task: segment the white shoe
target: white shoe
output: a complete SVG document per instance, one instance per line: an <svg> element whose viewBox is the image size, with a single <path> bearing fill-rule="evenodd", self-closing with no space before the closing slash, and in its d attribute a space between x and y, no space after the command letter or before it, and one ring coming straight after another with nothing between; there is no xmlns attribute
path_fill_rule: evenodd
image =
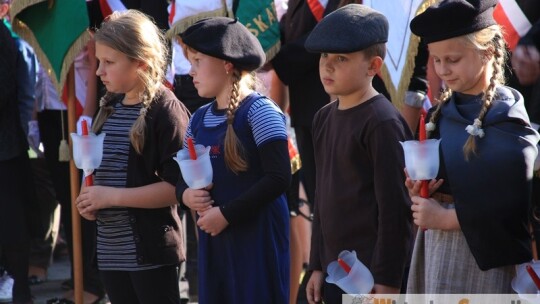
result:
<svg viewBox="0 0 540 304"><path fill-rule="evenodd" d="M12 292L14 281L8 274L4 274L4 275L0 277L0 303L5 303L12 302Z"/></svg>

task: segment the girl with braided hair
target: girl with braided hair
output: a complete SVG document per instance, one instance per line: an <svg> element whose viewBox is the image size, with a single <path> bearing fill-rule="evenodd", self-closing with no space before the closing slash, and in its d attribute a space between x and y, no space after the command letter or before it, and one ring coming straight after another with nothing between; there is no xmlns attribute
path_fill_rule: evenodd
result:
<svg viewBox="0 0 540 304"><path fill-rule="evenodd" d="M100 167L95 170L94 186L83 187L76 201L81 216L97 222L96 255L97 265L105 288L112 303L180 303L177 268L184 259L180 222L175 195L175 187L179 174L179 168L172 158L181 147L188 120L188 111L162 83L166 61L167 51L164 38L154 23L145 15L135 10L110 14L95 34L96 54L99 64L96 74L100 77L108 91L100 102L100 109L94 121L93 128L95 133L105 133L103 159Z"/></svg>
<svg viewBox="0 0 540 304"><path fill-rule="evenodd" d="M537 152L538 133L531 127L521 94L512 88L504 86L504 66L506 59L506 48L500 28L493 19L493 10L497 0L443 0L411 20L411 31L426 40L431 55L434 59L435 70L446 86L437 106L428 115L429 121L426 126L431 138L441 138L439 180L430 181L431 198L425 199L419 196L420 182L407 179L406 183L413 202L412 207L414 222L427 230L419 229L415 244L408 283L408 293L444 294L449 293L473 294L478 293L512 293L511 281L515 274L515 265L532 260L531 243L527 228L533 165Z"/></svg>
<svg viewBox="0 0 540 304"><path fill-rule="evenodd" d="M204 189L190 189L181 178L176 191L180 205L197 212L197 220L199 240L198 260L199 282L199 303L287 303L289 295L289 213L284 193L288 188L291 176L285 117L275 103L268 98L253 91L254 79L251 72L262 66L265 61L265 54L257 38L244 26L236 20L222 17L199 20L180 35L186 55L191 64L190 74L200 96L215 99L195 112L190 121L185 138L193 138L198 145L211 146L210 155L213 171L213 185Z"/></svg>

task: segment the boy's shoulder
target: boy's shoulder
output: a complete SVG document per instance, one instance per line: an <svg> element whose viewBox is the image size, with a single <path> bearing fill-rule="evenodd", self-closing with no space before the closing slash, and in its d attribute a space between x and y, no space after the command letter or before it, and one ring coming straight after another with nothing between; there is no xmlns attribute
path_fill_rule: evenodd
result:
<svg viewBox="0 0 540 304"><path fill-rule="evenodd" d="M338 101L334 100L324 106L317 111L314 116L313 122L318 121L323 118L328 116L333 112L337 111L337 102Z"/></svg>
<svg viewBox="0 0 540 304"><path fill-rule="evenodd" d="M369 112L369 118L378 121L383 121L391 119L395 119L401 117L401 115L398 110L391 102L388 98L381 93L373 98L367 111Z"/></svg>

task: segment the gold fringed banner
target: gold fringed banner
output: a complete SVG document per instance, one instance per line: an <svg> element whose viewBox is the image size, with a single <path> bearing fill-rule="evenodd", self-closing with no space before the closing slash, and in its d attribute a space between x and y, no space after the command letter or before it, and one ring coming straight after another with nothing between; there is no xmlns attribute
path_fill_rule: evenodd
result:
<svg viewBox="0 0 540 304"><path fill-rule="evenodd" d="M11 5L10 8L9 15L10 13L10 20L14 20L17 15L22 11L28 7L42 2L49 1L47 0L14 0Z"/></svg>
<svg viewBox="0 0 540 304"><path fill-rule="evenodd" d="M30 44L33 48L38 60L42 66L47 72L59 95L62 96L62 91L66 81L66 79L69 69L75 58L91 38L90 34L87 32L83 32L73 43L68 50L63 60L60 79L54 76L53 69L48 57L41 48L39 43L31 30L22 21L15 19L12 24L15 32L24 40Z"/></svg>
<svg viewBox="0 0 540 304"><path fill-rule="evenodd" d="M385 62L381 70L381 77L390 96L393 104L400 110L403 105L406 92L408 89L415 66L415 58L418 52L418 47L420 42L420 38L414 34L410 33L407 49L405 54L406 60L402 69L397 88L392 79L391 74ZM415 16L423 12L431 5L439 1L440 0L423 0L418 6L415 12ZM372 7L375 1L371 1ZM409 24L406 25L408 28Z"/></svg>
<svg viewBox="0 0 540 304"><path fill-rule="evenodd" d="M174 36L182 33L188 28L196 22L202 19L212 17L221 17L228 16L226 17L234 18L233 12L225 7L210 11L202 12L198 14L184 18L175 22L167 32L166 37L171 40Z"/></svg>
<svg viewBox="0 0 540 304"><path fill-rule="evenodd" d="M410 41L408 45L408 49L406 53L407 60L403 69L398 87L396 88L392 80L386 64L384 64L381 70L381 78L382 78L386 88L390 95L392 103L400 110L403 105L406 92L408 89L415 66L415 58L418 52L418 47L420 40L420 38L412 34L411 33Z"/></svg>

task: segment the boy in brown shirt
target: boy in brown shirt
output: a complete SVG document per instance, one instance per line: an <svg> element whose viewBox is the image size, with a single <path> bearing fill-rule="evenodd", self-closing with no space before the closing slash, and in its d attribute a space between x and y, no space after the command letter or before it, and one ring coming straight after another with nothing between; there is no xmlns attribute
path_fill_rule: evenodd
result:
<svg viewBox="0 0 540 304"><path fill-rule="evenodd" d="M321 53L319 73L326 92L331 95L337 96L337 100L322 108L315 116L313 124L313 135L316 165L316 189L310 267L313 273L306 289L309 303L317 303L324 299L325 303L340 303L343 292L337 286L324 282L326 268L331 261L336 260L341 250L355 250L360 261L369 268L375 280L374 293L383 294L398 293L401 285L404 269L409 260L412 235L410 200L405 185L403 150L398 142L411 139L412 135L405 121L391 103L372 87L372 79L380 71L386 51L386 44L388 37L388 22L382 14L366 6L351 3L325 17L316 27L306 41L305 46L308 51Z"/></svg>

